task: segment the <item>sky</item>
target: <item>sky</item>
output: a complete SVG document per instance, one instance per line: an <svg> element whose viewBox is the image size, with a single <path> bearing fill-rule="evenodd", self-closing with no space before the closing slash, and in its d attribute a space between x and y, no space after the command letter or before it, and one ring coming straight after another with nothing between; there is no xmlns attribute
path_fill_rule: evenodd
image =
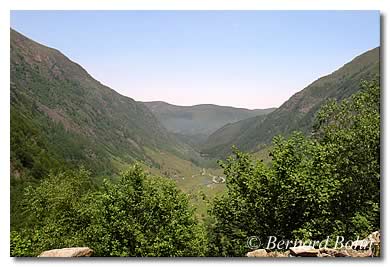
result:
<svg viewBox="0 0 390 267"><path fill-rule="evenodd" d="M380 45L380 15L378 11L11 11L11 27L35 41L59 50L72 60L84 67L94 78L122 94L139 101L163 101L178 105L211 104L248 108L261 108L278 107L290 97L317 79L334 71L363 52Z"/></svg>

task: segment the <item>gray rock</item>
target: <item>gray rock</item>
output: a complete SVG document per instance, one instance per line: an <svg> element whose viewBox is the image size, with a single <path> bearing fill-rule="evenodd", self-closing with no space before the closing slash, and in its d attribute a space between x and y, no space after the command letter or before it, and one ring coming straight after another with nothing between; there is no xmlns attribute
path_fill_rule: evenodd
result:
<svg viewBox="0 0 390 267"><path fill-rule="evenodd" d="M289 250L291 255L294 256L311 257L317 257L319 254L319 250L311 246L300 246L296 247L291 247Z"/></svg>
<svg viewBox="0 0 390 267"><path fill-rule="evenodd" d="M343 250L337 250L334 254L335 257L350 257L349 253L347 251Z"/></svg>
<svg viewBox="0 0 390 267"><path fill-rule="evenodd" d="M268 257L268 254L266 250L264 249L258 249L247 253L246 256L249 257Z"/></svg>
<svg viewBox="0 0 390 267"><path fill-rule="evenodd" d="M55 249L47 251L42 252L38 257L88 257L92 256L93 252L93 250L87 247L75 247L73 248L69 248Z"/></svg>
<svg viewBox="0 0 390 267"><path fill-rule="evenodd" d="M352 248L356 250L367 250L372 249L373 245L377 245L380 244L380 233L379 231L375 231L366 237L365 239L361 240L354 241L352 244Z"/></svg>

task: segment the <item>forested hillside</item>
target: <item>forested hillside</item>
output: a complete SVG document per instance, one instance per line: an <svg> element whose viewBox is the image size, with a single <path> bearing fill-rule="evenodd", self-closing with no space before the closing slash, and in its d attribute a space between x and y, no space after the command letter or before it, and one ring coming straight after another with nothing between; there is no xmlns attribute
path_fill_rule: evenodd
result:
<svg viewBox="0 0 390 267"><path fill-rule="evenodd" d="M260 115L257 119L249 119L230 124L218 130L209 137L207 141L202 147L202 152L210 157L224 157L232 152L230 149L233 144L245 151L255 151L260 149L265 145L269 145L274 135L278 134L287 135L296 130L301 131L306 134L310 133L315 115L321 106L329 99L341 100L346 98L357 92L359 87L360 80L369 80L379 75L380 62L379 51L379 47L364 53L334 72L317 80L299 92L294 95L280 107L265 117Z"/></svg>
<svg viewBox="0 0 390 267"><path fill-rule="evenodd" d="M11 108L10 112L11 174L11 224L16 227L23 219L19 208L24 188L29 184L35 184L52 172L76 169L82 166L91 171L94 179L101 182L102 177L114 178L123 170L138 161L145 167L158 173L166 172L176 173L185 168L180 165L191 166L200 159L199 155L189 146L179 141L167 131L146 106L118 93L94 79L79 65L73 62L57 50L44 46L33 41L11 29L11 60L10 65L11 73L10 96ZM161 155L176 160L161 166Z"/></svg>
<svg viewBox="0 0 390 267"><path fill-rule="evenodd" d="M145 149L160 150L178 155L184 158L190 155L190 148L180 143L170 135L145 105L119 94L110 88L103 85L91 77L82 67L68 59L58 51L39 44L11 30L11 167L13 176L18 177L27 173L35 178L39 178L55 167L84 165L97 174L111 174L120 170L122 166L139 160L151 165L155 164L152 158L147 155Z"/></svg>

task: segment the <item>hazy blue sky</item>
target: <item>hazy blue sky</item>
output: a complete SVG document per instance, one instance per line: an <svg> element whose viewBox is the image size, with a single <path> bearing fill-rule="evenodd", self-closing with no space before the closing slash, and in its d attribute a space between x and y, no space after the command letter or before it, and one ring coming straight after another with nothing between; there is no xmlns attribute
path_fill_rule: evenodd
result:
<svg viewBox="0 0 390 267"><path fill-rule="evenodd" d="M335 70L358 55L380 44L380 20L378 11L176 11L11 11L11 27L32 39L51 47L57 48L70 58L83 66L93 77L123 94L142 101L161 100L180 105L188 105L206 103L252 108L266 108L280 105L292 95L316 79Z"/></svg>

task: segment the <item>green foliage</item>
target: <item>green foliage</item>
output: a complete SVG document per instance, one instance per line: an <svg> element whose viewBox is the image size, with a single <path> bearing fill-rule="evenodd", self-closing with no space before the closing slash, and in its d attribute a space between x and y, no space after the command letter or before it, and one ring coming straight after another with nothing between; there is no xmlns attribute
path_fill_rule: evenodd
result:
<svg viewBox="0 0 390 267"><path fill-rule="evenodd" d="M90 230L96 238L92 243L97 255L122 256L203 256L205 251L205 237L202 230L195 219L193 211L189 208L187 196L179 192L173 182L163 178L155 177L150 177L144 174L138 165L122 174L120 182L116 184L106 181L102 192L99 198L99 212L97 216L97 222L93 224Z"/></svg>
<svg viewBox="0 0 390 267"><path fill-rule="evenodd" d="M189 206L187 196L179 192L173 182L163 178L147 176L137 164L121 175L121 180L117 184L106 179L102 188L98 189L91 180L89 171L83 170L62 172L56 175L51 174L36 187L28 187L24 196L24 215L28 224L20 231L11 233L11 256L35 256L45 250L64 247L88 246L95 250L95 256L204 256L206 247L206 239L203 228L195 219L193 210Z"/></svg>
<svg viewBox="0 0 390 267"><path fill-rule="evenodd" d="M16 231L11 231L10 236L10 256L13 257L17 257L30 256L34 255L33 248L33 242L37 240L32 237L30 237L26 235L23 235Z"/></svg>
<svg viewBox="0 0 390 267"><path fill-rule="evenodd" d="M83 213L84 208L89 205L90 196L96 189L90 177L90 173L82 168L77 171L68 171L55 174L51 174L46 178L37 186L30 186L26 188L22 201L24 224L14 241L16 250L10 253L15 255L24 256L28 251L28 256L35 256L44 250L62 247L85 245L84 241L85 228L91 223L91 219ZM24 253L18 254L18 248L25 248Z"/></svg>
<svg viewBox="0 0 390 267"><path fill-rule="evenodd" d="M221 164L225 171L227 190L226 194L220 196L215 199L211 212L215 220L211 228L210 253L214 256L241 256L245 254L246 237L254 235L259 231L264 231L266 227L267 222L262 220L260 225L258 218L268 218L272 220L271 216L266 216L272 212L268 204L272 200L267 197L267 192L263 192L271 182L269 170L257 162L253 162L248 155L237 150L234 150L234 157L229 157L227 161ZM255 212L256 216L253 216Z"/></svg>
<svg viewBox="0 0 390 267"><path fill-rule="evenodd" d="M334 196L331 205L332 211L345 226L348 235L359 232L350 222L350 218L357 218L366 217L371 227L363 227L361 231L366 234L375 227L379 228L380 178L380 88L378 79L370 81L362 82L362 92L355 95L348 101L344 101L337 106L332 100L319 112L315 126L315 139L328 151L323 160L334 168L331 174L340 184L338 194Z"/></svg>
<svg viewBox="0 0 390 267"><path fill-rule="evenodd" d="M12 131L11 138L11 162L14 173L17 172L19 173L24 172L25 176L31 176L35 178L39 178L47 175L49 170L58 169L60 168L63 161L56 155L47 150L49 143L39 128L35 127L33 122L25 115L18 114L13 110L11 110L11 127Z"/></svg>
<svg viewBox="0 0 390 267"><path fill-rule="evenodd" d="M362 83L362 91L339 103L331 101L319 111L312 137L308 138L300 133L294 133L287 139L276 135L271 155L273 164L269 167L260 161L255 161L246 153L234 149L234 156L221 163L227 178L227 193L215 200L211 211L214 221L211 227L210 250L212 255L241 256L250 249L246 247L247 237L258 236L265 239L271 235L280 239L308 239L321 240L329 236L343 235L347 239L365 236L371 231L379 229L380 169L380 88L377 80Z"/></svg>

